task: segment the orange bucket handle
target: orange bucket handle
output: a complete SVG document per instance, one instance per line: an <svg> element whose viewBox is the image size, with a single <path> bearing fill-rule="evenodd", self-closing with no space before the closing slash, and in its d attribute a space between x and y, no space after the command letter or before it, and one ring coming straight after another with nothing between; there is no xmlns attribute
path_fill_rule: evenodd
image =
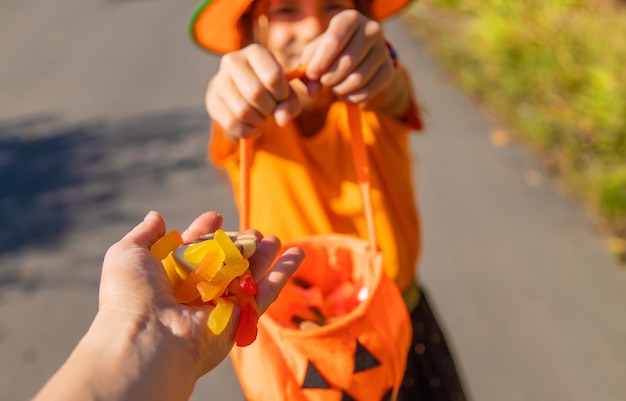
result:
<svg viewBox="0 0 626 401"><path fill-rule="evenodd" d="M371 200L371 189L368 159L362 133L362 128L361 113L359 107L353 104L347 104L348 118L349 127L353 137L352 144L353 155L355 162L356 172L362 197L368 233L368 241L373 250L378 250L374 222L372 201ZM252 160L251 143L251 137L239 139L240 155L240 175L241 195L239 231L242 232L249 228L250 204L250 169ZM301 66L285 74L286 78L290 80L303 77L305 72L305 67Z"/></svg>

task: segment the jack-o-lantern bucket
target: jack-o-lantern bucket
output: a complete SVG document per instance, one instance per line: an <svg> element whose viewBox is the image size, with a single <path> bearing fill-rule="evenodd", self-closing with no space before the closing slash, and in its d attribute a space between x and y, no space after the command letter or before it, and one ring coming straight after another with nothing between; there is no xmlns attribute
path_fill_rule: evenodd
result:
<svg viewBox="0 0 626 401"><path fill-rule="evenodd" d="M409 314L401 294L394 282L385 274L382 262L382 255L377 248L372 215L366 155L360 127L360 112L356 106L347 106L350 125L353 132L354 155L368 224L369 240L343 235L312 236L284 243L283 248L295 246L303 248L307 256L277 299L259 321L256 342L246 347L232 349L230 356L246 397L249 401L314 400L334 401L347 400L394 400L402 380L411 339L411 327ZM247 221L246 174L249 155L242 139L242 227L246 229Z"/></svg>
<svg viewBox="0 0 626 401"><path fill-rule="evenodd" d="M395 284L383 272L381 255L372 253L367 242L352 237L336 235L304 238L284 245L304 248L307 256L292 279L321 287L347 282L360 283L359 294L366 293L363 300L350 312L325 325L311 328L290 328L279 320L280 311L274 316L274 311L285 307L280 296L259 322L259 329L256 341L248 347L232 349L231 358L247 399L252 401L263 400L392 400L402 380L410 341L411 332L407 309Z"/></svg>

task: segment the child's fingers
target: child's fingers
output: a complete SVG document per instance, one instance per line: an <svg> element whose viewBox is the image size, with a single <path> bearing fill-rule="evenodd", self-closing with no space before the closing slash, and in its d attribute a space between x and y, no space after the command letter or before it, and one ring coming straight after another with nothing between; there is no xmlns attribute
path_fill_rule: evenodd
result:
<svg viewBox="0 0 626 401"><path fill-rule="evenodd" d="M211 84L207 93L207 107L212 117L229 133L238 137L245 137L254 132L253 128L260 124L275 111L277 105L289 98L291 89L285 77L282 68L268 49L258 44L253 44L239 51L224 56L220 64L220 72Z"/></svg>
<svg viewBox="0 0 626 401"><path fill-rule="evenodd" d="M289 94L289 86L281 66L266 47L256 44L252 44L236 53L225 55L222 60L220 67L220 71L231 80L219 89L222 96L231 107L235 115L242 114L238 111L245 108L241 105L228 101L232 97L236 101L239 97L245 101L247 107L253 107L263 118L271 115L277 103L286 99Z"/></svg>
<svg viewBox="0 0 626 401"><path fill-rule="evenodd" d="M237 120L245 124L255 126L262 123L266 118L267 116L257 109L250 102L240 90L239 84L237 84L236 79L243 79L241 78L231 77L231 79L223 81L220 86L218 96L222 101L228 110L230 115L234 117Z"/></svg>
<svg viewBox="0 0 626 401"><path fill-rule="evenodd" d="M310 78L310 74L308 65L309 65L311 60L319 47L319 44L323 36L318 36L305 45L300 56L300 66L305 66L304 77Z"/></svg>
<svg viewBox="0 0 626 401"><path fill-rule="evenodd" d="M356 69L346 76L344 80L332 86L334 92L337 96L342 97L353 95L357 92L364 90L368 96L372 96L389 84L393 78L393 66L385 48L375 47L371 52Z"/></svg>
<svg viewBox="0 0 626 401"><path fill-rule="evenodd" d="M283 69L270 51L266 48L260 45L252 45L247 47L249 65L257 82L252 82L246 83L251 86L246 90L250 92L251 97L258 96L262 93L263 97L269 95L268 108L258 109L268 116L277 104L285 100L289 96L290 88ZM247 85L243 81L240 86ZM244 92L244 88L240 88L240 91ZM263 86L258 86L259 82Z"/></svg>
<svg viewBox="0 0 626 401"><path fill-rule="evenodd" d="M305 256L304 251L299 248L291 248L284 252L271 269L257 284L257 301L259 312L264 313L271 304L278 296L280 292L289 279L300 265Z"/></svg>
<svg viewBox="0 0 626 401"><path fill-rule="evenodd" d="M275 107L277 102L274 98L272 94L261 80L256 75L246 74L246 75L239 77L234 81L237 91L246 102L247 106L252 108L256 111L255 115L265 117L271 114Z"/></svg>
<svg viewBox="0 0 626 401"><path fill-rule="evenodd" d="M309 60L302 60L307 66L307 78L314 80L318 80L331 66L343 51L358 30L362 16L357 10L346 10L339 13L332 18L327 29L315 43L315 47L310 56Z"/></svg>
<svg viewBox="0 0 626 401"><path fill-rule="evenodd" d="M207 96L207 108L212 119L220 125L228 135L234 138L238 138L250 136L257 132L256 123L245 121L243 121L233 113L220 94L215 93L211 96Z"/></svg>
<svg viewBox="0 0 626 401"><path fill-rule="evenodd" d="M392 70L393 67L382 66L373 76L366 86L356 91L343 96L342 98L351 103L358 104L372 97L385 88L389 83L392 78L392 71L387 71L388 69Z"/></svg>
<svg viewBox="0 0 626 401"><path fill-rule="evenodd" d="M372 66L377 69L377 65L382 63L389 58L379 23L375 21L363 19L357 31L340 55L320 78L320 81L324 86L333 87L345 80L350 73L354 72L357 68L362 72L366 72L363 66L366 61L370 62L366 66ZM374 71L369 71L371 76ZM376 60L369 60L372 58Z"/></svg>
<svg viewBox="0 0 626 401"><path fill-rule="evenodd" d="M302 106L296 94L293 90L290 90L289 97L284 101L278 104L275 109L273 114L276 121L279 126L284 126L290 121L294 118L299 115L302 110Z"/></svg>

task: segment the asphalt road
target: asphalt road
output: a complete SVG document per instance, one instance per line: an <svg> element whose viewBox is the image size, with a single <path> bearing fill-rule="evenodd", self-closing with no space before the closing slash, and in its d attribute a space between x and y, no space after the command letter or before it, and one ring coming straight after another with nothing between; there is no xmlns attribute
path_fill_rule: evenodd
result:
<svg viewBox="0 0 626 401"><path fill-rule="evenodd" d="M63 361L86 330L96 310L100 264L105 250L153 209L162 212L171 228L182 228L203 210L217 210L225 216L225 228L237 228L237 218L228 185L208 164L205 157L209 121L203 109L204 89L219 60L193 47L186 34L186 21L197 1L61 0L55 2L6 0L0 2L0 300L0 400L28 400ZM604 240L585 210L539 169L531 152L518 145L494 146L490 134L501 127L451 84L442 71L429 57L422 44L411 37L398 19L387 24L387 34L415 75L415 85L426 112L427 130L413 139L415 177L423 219L425 248L420 274L442 322L473 401L590 401L622 401L626 392L626 273L606 254ZM228 361L200 380L192 399L243 400L242 394Z"/></svg>

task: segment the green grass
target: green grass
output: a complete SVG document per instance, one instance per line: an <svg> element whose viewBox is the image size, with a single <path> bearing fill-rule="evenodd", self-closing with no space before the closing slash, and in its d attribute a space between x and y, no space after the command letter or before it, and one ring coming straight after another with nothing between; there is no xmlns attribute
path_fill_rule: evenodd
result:
<svg viewBox="0 0 626 401"><path fill-rule="evenodd" d="M410 24L429 46L438 58L452 73L461 86L484 101L496 114L512 128L517 138L537 149L546 162L575 195L594 208L599 218L614 235L626 238L626 7L613 5L608 1L576 0L418 0L406 16Z"/></svg>

